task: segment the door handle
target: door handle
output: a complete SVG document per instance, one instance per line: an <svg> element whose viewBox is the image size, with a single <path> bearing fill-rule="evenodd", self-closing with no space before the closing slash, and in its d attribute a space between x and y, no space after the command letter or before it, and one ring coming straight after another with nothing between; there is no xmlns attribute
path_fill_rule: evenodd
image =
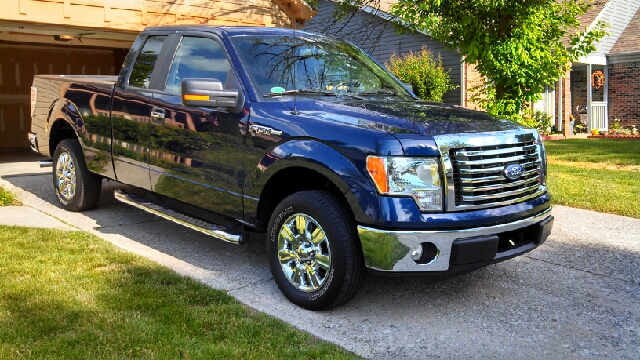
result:
<svg viewBox="0 0 640 360"><path fill-rule="evenodd" d="M165 117L165 110L161 108L155 107L153 107L151 111L151 117L158 120L163 120Z"/></svg>

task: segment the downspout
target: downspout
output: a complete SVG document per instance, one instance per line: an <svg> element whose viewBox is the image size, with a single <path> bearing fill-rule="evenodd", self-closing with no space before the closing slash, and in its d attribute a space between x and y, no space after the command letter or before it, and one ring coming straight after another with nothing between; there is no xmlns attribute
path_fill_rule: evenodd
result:
<svg viewBox="0 0 640 360"><path fill-rule="evenodd" d="M466 107L466 76L466 69L464 59L465 58L461 57L461 69L460 74L461 72L460 81L460 104L462 107Z"/></svg>

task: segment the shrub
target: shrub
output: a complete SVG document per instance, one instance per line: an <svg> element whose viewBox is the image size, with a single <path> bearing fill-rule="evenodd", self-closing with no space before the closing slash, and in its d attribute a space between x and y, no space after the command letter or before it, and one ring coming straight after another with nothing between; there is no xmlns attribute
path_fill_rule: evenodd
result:
<svg viewBox="0 0 640 360"><path fill-rule="evenodd" d="M541 134L550 134L552 126L551 123L551 116L546 113L542 111L536 110L537 111L526 110L519 116L515 116L512 120L522 125L537 129Z"/></svg>
<svg viewBox="0 0 640 360"><path fill-rule="evenodd" d="M450 82L449 70L445 70L442 64L442 60L440 56L436 59L433 57L432 53L423 46L419 53L410 52L401 56L392 53L390 61L384 65L396 76L402 81L413 86L413 90L416 95L423 100L441 102L444 94L448 91L458 87Z"/></svg>
<svg viewBox="0 0 640 360"><path fill-rule="evenodd" d="M2 187L0 187L0 206L17 205L21 204L19 202L12 193L6 190Z"/></svg>

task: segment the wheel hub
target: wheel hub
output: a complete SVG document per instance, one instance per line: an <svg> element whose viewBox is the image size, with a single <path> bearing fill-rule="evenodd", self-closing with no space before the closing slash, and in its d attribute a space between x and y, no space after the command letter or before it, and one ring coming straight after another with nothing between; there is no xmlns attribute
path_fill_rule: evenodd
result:
<svg viewBox="0 0 640 360"><path fill-rule="evenodd" d="M309 242L303 242L298 249L297 253L300 261L310 261L315 260L315 249L314 245Z"/></svg>
<svg viewBox="0 0 640 360"><path fill-rule="evenodd" d="M74 162L70 154L64 151L58 158L56 165L56 177L58 189L61 196L66 200L70 200L74 197L76 189L76 171Z"/></svg>
<svg viewBox="0 0 640 360"><path fill-rule="evenodd" d="M291 216L283 223L278 236L278 257L283 273L290 283L299 290L306 292L312 292L318 290L327 280L331 264L331 259L329 242L324 231L315 219L308 215L299 213Z"/></svg>

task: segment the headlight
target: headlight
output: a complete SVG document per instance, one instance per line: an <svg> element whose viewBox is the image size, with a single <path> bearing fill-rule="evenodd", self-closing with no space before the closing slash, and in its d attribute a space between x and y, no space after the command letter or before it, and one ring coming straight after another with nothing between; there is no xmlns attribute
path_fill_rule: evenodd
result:
<svg viewBox="0 0 640 360"><path fill-rule="evenodd" d="M367 169L377 187L378 192L383 195L402 196L411 196L422 211L441 211L443 208L443 199L438 160L430 158L386 157L370 156L367 159Z"/></svg>
<svg viewBox="0 0 640 360"><path fill-rule="evenodd" d="M538 139L537 143L539 144L540 148L541 163L540 176L540 185L546 186L547 168L547 158L546 151L544 146L544 142L540 139Z"/></svg>

